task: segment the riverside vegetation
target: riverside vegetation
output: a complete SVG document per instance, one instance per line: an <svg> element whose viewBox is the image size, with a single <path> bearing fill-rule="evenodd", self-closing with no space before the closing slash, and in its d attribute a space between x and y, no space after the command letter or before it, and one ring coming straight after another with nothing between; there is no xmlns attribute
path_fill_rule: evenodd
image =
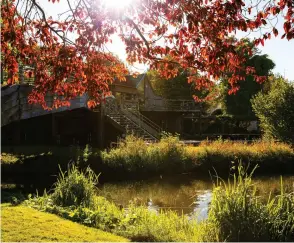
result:
<svg viewBox="0 0 294 243"><path fill-rule="evenodd" d="M263 202L256 194L256 189L251 179L253 171L249 175L241 162L236 169L234 176L227 182L220 179L215 183L208 218L200 222L190 219L184 215L179 215L171 211L152 212L145 207L131 204L126 208L122 208L100 196L96 184L98 179L94 172L88 169L82 173L74 164L70 167L67 173L62 173L55 185L53 192L39 196L31 197L22 204L38 210L53 213L70 220L89 226L111 232L136 241L294 241L294 192L288 193L283 192L283 185L281 179L281 191L280 195L269 197L267 202Z"/></svg>
<svg viewBox="0 0 294 243"><path fill-rule="evenodd" d="M294 149L288 144L269 141L255 141L251 143L245 142L237 142L225 140L219 140L210 142L208 141L203 142L197 147L182 144L177 136L165 136L157 143L147 145L142 139L132 136L128 136L125 140L121 141L116 148L101 153L101 157L104 164L111 168L128 173L129 172L140 173L158 173L198 171L207 173L208 170L216 169L220 173L230 171L231 161L240 160L246 163L250 163L253 169L257 163L259 165L263 173L282 171L289 171L289 169L294 169Z"/></svg>
<svg viewBox="0 0 294 243"><path fill-rule="evenodd" d="M7 149L3 148L2 157L2 166L3 174L9 174L10 178L15 174L32 173L37 175L54 174L58 174L58 163L63 170L67 170L68 161L79 161L79 167L84 168L90 166L95 173L101 173L100 181L107 180L131 178L144 178L152 176L156 174L174 174L186 172L198 173L202 175L209 175L208 171L217 170L220 175L227 175L230 173L231 161L235 161L240 160L251 165L251 169L258 164L259 166L255 173L260 174L272 173L277 174L288 173L294 170L294 150L292 146L285 143L267 141L239 142L220 140L210 142L206 140L196 147L182 144L177 136L165 136L159 142L151 144L146 144L144 140L135 137L131 135L118 143L117 147L102 151L87 146L83 149L79 148L51 148L45 147L35 148L35 152L30 148L15 148L15 153L9 153Z"/></svg>

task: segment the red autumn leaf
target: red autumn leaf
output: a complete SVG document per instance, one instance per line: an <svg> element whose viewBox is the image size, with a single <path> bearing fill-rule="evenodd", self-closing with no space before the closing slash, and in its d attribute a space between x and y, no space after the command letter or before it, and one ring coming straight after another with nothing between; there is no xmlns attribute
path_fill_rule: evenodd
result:
<svg viewBox="0 0 294 243"><path fill-rule="evenodd" d="M33 76L33 72L30 70L25 72L24 73L25 77L30 78L34 77Z"/></svg>
<svg viewBox="0 0 294 243"><path fill-rule="evenodd" d="M278 30L275 28L273 28L273 32L276 37L278 34Z"/></svg>
<svg viewBox="0 0 294 243"><path fill-rule="evenodd" d="M283 27L285 31L286 35L288 33L291 27L291 26L290 22L285 22Z"/></svg>
<svg viewBox="0 0 294 243"><path fill-rule="evenodd" d="M251 11L252 7L249 7L248 9L248 13L251 14Z"/></svg>
<svg viewBox="0 0 294 243"><path fill-rule="evenodd" d="M260 39L260 43L261 43L263 47L264 45L264 39Z"/></svg>

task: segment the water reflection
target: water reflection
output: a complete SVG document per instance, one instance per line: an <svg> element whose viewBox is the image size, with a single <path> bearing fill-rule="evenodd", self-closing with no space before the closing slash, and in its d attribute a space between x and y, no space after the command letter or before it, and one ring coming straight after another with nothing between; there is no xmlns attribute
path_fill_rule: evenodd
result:
<svg viewBox="0 0 294 243"><path fill-rule="evenodd" d="M206 219L208 214L209 207L212 197L212 191L210 190L208 191L201 192L203 193L201 195L199 192L199 196L196 198L195 203L195 207L192 214L191 214L188 216L192 219L196 219L198 221L200 221Z"/></svg>
<svg viewBox="0 0 294 243"><path fill-rule="evenodd" d="M180 214L185 214L192 220L201 221L207 217L212 196L212 188L213 186L211 180L199 180L189 176L175 176L162 179L161 178L137 182L107 183L100 187L100 194L106 197L110 200L127 208L130 202L136 205L143 205L147 206L149 210L156 212L167 210L172 210ZM257 193L267 201L269 194L270 190L273 195L280 192L280 177L260 177L253 180L253 181L257 188ZM294 176L283 177L283 183L284 187L287 192L294 192Z"/></svg>
<svg viewBox="0 0 294 243"><path fill-rule="evenodd" d="M99 186L99 194L116 203L117 204L127 208L131 201L136 205L142 205L147 206L149 210L156 212L168 210L172 210L180 214L186 214L192 220L204 220L207 216L212 196L212 189L213 185L211 179L202 179L196 178L192 175L183 175L167 177L162 177L141 181L132 181L111 183L107 183ZM1 187L2 197L4 192L16 192L20 191L24 193L36 193L37 189L40 196L46 187L47 191L52 187L53 182L39 178L31 179L33 178L25 178L26 180L16 182L6 181L2 181ZM281 186L280 183L281 179L278 177L259 177L252 180L257 188L257 194L266 201L268 199L270 192L274 195L279 194ZM286 192L294 192L294 176L283 177L283 185ZM51 180L56 178L50 177Z"/></svg>
<svg viewBox="0 0 294 243"><path fill-rule="evenodd" d="M176 177L168 177L161 179L154 179L138 182L110 183L104 184L101 188L100 194L113 201L126 207L131 202L137 205L143 205L148 206L149 209L154 211L165 210L172 210L177 212L180 214L190 214L194 212L194 209L202 207L203 201L202 195L204 195L212 189L212 184L210 180L196 180L188 176L178 176Z"/></svg>

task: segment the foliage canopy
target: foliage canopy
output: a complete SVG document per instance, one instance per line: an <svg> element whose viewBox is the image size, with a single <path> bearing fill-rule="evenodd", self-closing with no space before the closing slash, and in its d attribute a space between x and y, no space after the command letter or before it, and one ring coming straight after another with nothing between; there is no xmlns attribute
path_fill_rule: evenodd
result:
<svg viewBox="0 0 294 243"><path fill-rule="evenodd" d="M51 107L57 107L63 105L70 105L68 101L87 92L90 97L88 106L94 106L102 100L102 93L109 93L109 84L116 78L123 81L128 71L122 63L111 53L107 51L106 46L111 40L113 35L117 34L124 43L128 62L133 63L138 62L147 64L153 69L157 69L164 78L172 78L177 74L179 69L189 69L188 81L193 82L198 89L207 89L213 85L213 81L222 76L225 71L232 74L228 80L231 86L230 92L235 92L238 88L238 82L245 79L246 74L253 74L257 82L262 82L266 77L256 74L253 67L248 67L244 70L243 64L251 50L247 48L239 48L246 45L243 40L231 41L232 32L241 31L255 31L267 26L272 26L255 40L255 45L263 44L266 40L278 35L278 30L270 24L279 15L283 15L283 25L282 38L294 39L293 12L294 5L293 0L285 0L262 2L253 0L248 2L237 0L228 1L222 0L196 0L192 1L180 0L137 0L122 9L113 9L106 6L103 0L66 1L67 9L56 18L47 16L43 6L38 0L3 0L1 6L1 37L2 69L8 72L7 84L15 84L18 80L18 63L33 67L26 75L35 77L35 86L29 98L30 103L39 103L45 108L49 108L45 98L47 93L54 93L56 97ZM47 0L52 4L59 5L59 0Z"/></svg>
<svg viewBox="0 0 294 243"><path fill-rule="evenodd" d="M233 95L228 95L228 90L230 89L229 84L227 79L224 79L221 85L221 93L222 101L226 113L235 116L244 116L254 118L255 116L251 104L251 98L263 89L264 84L269 81L265 81L264 83L259 83L255 81L253 75L247 75L244 81L240 81L240 90ZM275 65L272 60L267 57L267 55L255 55L247 60L245 65L249 67L251 66L255 68L257 75L261 75L267 77L269 76L270 72L274 67Z"/></svg>

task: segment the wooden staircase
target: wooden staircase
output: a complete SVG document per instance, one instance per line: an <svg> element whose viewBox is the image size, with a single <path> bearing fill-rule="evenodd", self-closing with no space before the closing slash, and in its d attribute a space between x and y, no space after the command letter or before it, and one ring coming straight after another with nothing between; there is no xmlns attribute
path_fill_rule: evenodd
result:
<svg viewBox="0 0 294 243"><path fill-rule="evenodd" d="M141 114L137 109L133 107L129 107L118 105L115 99L113 100L108 100L104 105L104 113L107 119L116 127L123 132L127 134L133 134L144 139L145 141L150 142L156 142L159 138L161 132L161 128L156 124L146 117Z"/></svg>

